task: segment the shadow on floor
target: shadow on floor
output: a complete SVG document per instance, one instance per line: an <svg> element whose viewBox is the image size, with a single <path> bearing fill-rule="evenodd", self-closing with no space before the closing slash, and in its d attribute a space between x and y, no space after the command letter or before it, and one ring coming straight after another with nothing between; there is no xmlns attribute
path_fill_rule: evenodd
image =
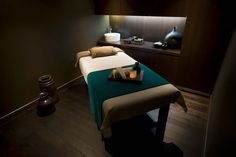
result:
<svg viewBox="0 0 236 157"><path fill-rule="evenodd" d="M105 149L113 156L115 157L138 156L153 157L151 156L160 157L183 157L183 153L181 149L173 143L166 143L160 142L156 139L154 134L151 130L153 122L152 121L146 114L135 117L129 120L121 121L112 125L112 137L110 138L104 138Z"/></svg>

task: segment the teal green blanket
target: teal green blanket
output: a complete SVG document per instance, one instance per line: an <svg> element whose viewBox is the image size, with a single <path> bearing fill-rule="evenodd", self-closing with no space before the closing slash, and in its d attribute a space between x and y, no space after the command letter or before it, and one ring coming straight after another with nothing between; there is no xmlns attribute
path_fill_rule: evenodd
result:
<svg viewBox="0 0 236 157"><path fill-rule="evenodd" d="M104 101L110 98L130 93L139 91L157 86L163 85L168 83L168 81L155 72L150 69L144 65L140 64L141 69L144 71L144 74L142 83L138 84L130 82L108 80L108 75L111 73L112 69L105 70L92 72L89 74L87 79L88 81L88 88L90 105L90 109L92 113L99 128L101 128L100 127L102 123L102 105Z"/></svg>

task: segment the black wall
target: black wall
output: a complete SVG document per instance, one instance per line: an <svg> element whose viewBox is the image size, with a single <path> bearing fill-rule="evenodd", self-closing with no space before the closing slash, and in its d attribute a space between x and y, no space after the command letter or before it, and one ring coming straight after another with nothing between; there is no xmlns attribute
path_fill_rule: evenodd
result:
<svg viewBox="0 0 236 157"><path fill-rule="evenodd" d="M1 92L0 97L0 117L37 98L39 93L38 79L41 75L48 74L53 75L57 87L75 78L79 75L78 69L74 69L75 57L76 52L87 49L96 45L97 40L103 35L106 30L108 22L108 17L101 15L94 15L94 5L92 0L50 0L12 0L10 1L0 1L0 51L1 55L0 70L1 74L0 81Z"/></svg>

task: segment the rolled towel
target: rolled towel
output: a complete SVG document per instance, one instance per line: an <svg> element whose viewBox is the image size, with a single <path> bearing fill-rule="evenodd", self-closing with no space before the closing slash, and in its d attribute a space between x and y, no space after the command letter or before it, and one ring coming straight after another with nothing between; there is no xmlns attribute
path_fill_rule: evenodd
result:
<svg viewBox="0 0 236 157"><path fill-rule="evenodd" d="M123 50L117 47L113 47L113 51L116 52L123 52Z"/></svg>
<svg viewBox="0 0 236 157"><path fill-rule="evenodd" d="M123 52L123 50L117 47L109 46L101 46L99 47L95 47L91 48L87 51L83 51L77 52L76 56L76 60L75 67L77 67L79 62L80 58L88 56L91 56L92 58L101 57L114 55L118 53L119 52Z"/></svg>
<svg viewBox="0 0 236 157"><path fill-rule="evenodd" d="M80 51L82 52L77 52L76 56L76 60L75 67L77 67L79 62L80 58L88 56L90 56L90 51Z"/></svg>
<svg viewBox="0 0 236 157"><path fill-rule="evenodd" d="M90 49L89 50L92 58L100 57L109 56L117 54L117 52L123 51L122 50L118 48L114 48L113 46L101 46L99 47L94 47Z"/></svg>

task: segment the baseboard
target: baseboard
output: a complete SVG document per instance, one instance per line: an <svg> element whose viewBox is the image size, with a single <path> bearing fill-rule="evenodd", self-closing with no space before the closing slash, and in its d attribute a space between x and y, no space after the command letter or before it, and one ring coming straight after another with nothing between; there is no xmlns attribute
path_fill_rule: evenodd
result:
<svg viewBox="0 0 236 157"><path fill-rule="evenodd" d="M36 106L39 98L37 98L28 103L7 114L1 117L0 118L0 126L4 124L10 120L11 120L15 118L22 113L28 109L32 107ZM203 96L208 97L210 97L210 94L199 91L184 87L176 85L176 87L182 91L184 91L192 93ZM58 91L68 88L75 82L84 76L81 75L75 78L70 81L69 81L62 85L57 87L57 89Z"/></svg>
<svg viewBox="0 0 236 157"><path fill-rule="evenodd" d="M32 107L36 107L37 103L39 99L40 98L37 98L35 99L30 102L29 102L22 106L7 114L1 117L0 118L0 126L3 125L11 120L15 119L15 118L23 113ZM57 88L58 91L65 89L72 85L73 83L74 82L83 77L82 76L82 75L79 76L73 79L58 87Z"/></svg>
<svg viewBox="0 0 236 157"><path fill-rule="evenodd" d="M1 117L0 118L0 126L1 126L10 121L11 120L15 119L15 118L23 113L33 106L36 106L37 101L38 103L39 98L35 98L37 99L33 100L30 102L24 105L9 113Z"/></svg>
<svg viewBox="0 0 236 157"><path fill-rule="evenodd" d="M184 91L195 94L206 97L210 97L210 94L208 93L203 92L199 91L184 87L177 85L175 85L179 90Z"/></svg>
<svg viewBox="0 0 236 157"><path fill-rule="evenodd" d="M79 76L75 78L70 81L69 81L62 85L58 87L57 86L57 90L60 90L70 87L74 82L83 77L83 75L79 75Z"/></svg>

